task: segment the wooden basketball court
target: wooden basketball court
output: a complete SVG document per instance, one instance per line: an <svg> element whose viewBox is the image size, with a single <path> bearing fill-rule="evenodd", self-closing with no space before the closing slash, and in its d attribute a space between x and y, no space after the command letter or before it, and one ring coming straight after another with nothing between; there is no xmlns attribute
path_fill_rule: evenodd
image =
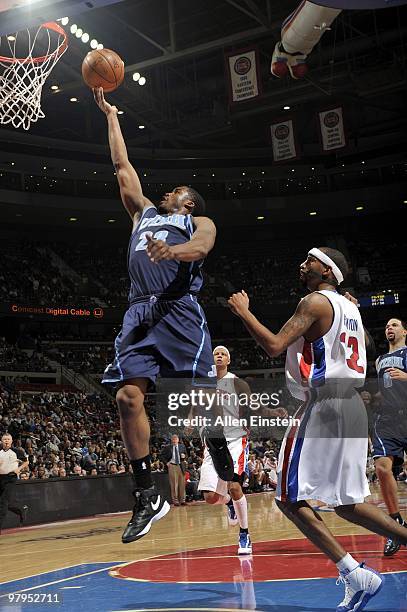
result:
<svg viewBox="0 0 407 612"><path fill-rule="evenodd" d="M120 533L130 514L97 516L79 520L4 531L0 541L1 593L0 604L20 603L23 611L38 610L50 603L33 601L45 595L54 597L59 610L85 609L90 610L215 610L246 609L296 611L332 610L343 597L343 589L335 585L337 569L289 523L273 503L274 493L248 495L250 530L253 542L253 554L248 557L237 557L238 528L228 526L225 508L208 506L201 502L182 507L172 508L166 518L154 525L150 533L136 543L123 546ZM322 517L351 553L361 561L386 574L386 586L366 609L394 612L407 611L407 549L402 549L392 558L383 558L383 539L340 519L328 508L320 507ZM400 484L399 489L403 514L407 509L407 486ZM378 488L373 486L372 502L382 505Z"/></svg>

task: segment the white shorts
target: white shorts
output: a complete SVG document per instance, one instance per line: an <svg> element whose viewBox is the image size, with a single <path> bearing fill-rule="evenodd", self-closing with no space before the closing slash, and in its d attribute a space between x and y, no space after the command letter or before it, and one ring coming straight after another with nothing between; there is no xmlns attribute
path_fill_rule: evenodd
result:
<svg viewBox="0 0 407 612"><path fill-rule="evenodd" d="M294 503L303 500L318 500L335 507L363 502L370 492L366 474L366 467L368 447L367 413L359 394L355 391L348 397L339 399L330 397L322 397L314 393L312 397L297 412L294 418L300 419L300 425L294 425L287 430L280 452L277 472L278 476L277 499Z"/></svg>
<svg viewBox="0 0 407 612"><path fill-rule="evenodd" d="M205 445L203 462L201 466L200 478L198 490L215 492L223 496L228 495L228 483L220 478L219 478L210 455ZM234 463L234 473L240 476L247 470L248 457L249 449L247 437L227 440L228 447Z"/></svg>

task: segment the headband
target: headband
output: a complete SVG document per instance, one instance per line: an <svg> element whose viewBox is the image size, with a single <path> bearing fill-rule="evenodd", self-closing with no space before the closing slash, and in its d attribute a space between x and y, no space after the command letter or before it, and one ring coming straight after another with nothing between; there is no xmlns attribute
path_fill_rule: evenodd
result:
<svg viewBox="0 0 407 612"><path fill-rule="evenodd" d="M317 248L312 248L308 254L313 256L323 263L330 267L335 278L339 286L343 282L344 278L342 273L338 267L332 259L328 255Z"/></svg>
<svg viewBox="0 0 407 612"><path fill-rule="evenodd" d="M230 353L226 346L220 345L218 345L218 347L217 345L213 351L213 355L214 354L216 350L220 349L224 350L227 354L229 359L232 357L230 357Z"/></svg>

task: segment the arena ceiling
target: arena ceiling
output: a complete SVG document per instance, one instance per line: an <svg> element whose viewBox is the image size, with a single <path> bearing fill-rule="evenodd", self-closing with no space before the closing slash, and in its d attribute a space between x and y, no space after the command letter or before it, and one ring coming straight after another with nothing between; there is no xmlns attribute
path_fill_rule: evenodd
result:
<svg viewBox="0 0 407 612"><path fill-rule="evenodd" d="M406 95L406 78L407 6L377 11L344 11L310 58L310 74L305 80L277 79L270 74L270 59L283 20L298 5L296 0L127 0L71 16L67 31L74 22L107 47L117 51L126 63L125 83L108 98L122 110L121 121L127 142L132 147L153 151L160 149L201 151L206 150L240 151L270 147L270 123L285 114L295 117L303 152L318 146L318 135L315 126L315 112L340 102L344 105L348 134L353 141L368 140L374 149L404 142ZM103 116L94 104L90 91L83 84L80 70L83 57L90 48L71 34L69 49L56 67L44 89L43 102L46 117L31 128L28 135L101 144L106 142L106 128ZM253 46L258 46L263 93L261 98L230 107L225 69L225 52ZM136 70L146 77L146 84L142 87L131 78ZM59 90L55 93L49 88L58 84ZM282 110L288 104L290 111Z"/></svg>

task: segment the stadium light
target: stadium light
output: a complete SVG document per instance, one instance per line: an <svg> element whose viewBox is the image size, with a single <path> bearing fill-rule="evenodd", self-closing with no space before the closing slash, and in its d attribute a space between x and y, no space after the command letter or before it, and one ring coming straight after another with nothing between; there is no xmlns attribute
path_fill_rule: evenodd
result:
<svg viewBox="0 0 407 612"><path fill-rule="evenodd" d="M70 28L70 32L73 34L75 34L78 28L77 24L72 24Z"/></svg>
<svg viewBox="0 0 407 612"><path fill-rule="evenodd" d="M77 38L81 38L83 34L83 32L82 28L78 28L75 33L75 35Z"/></svg>
<svg viewBox="0 0 407 612"><path fill-rule="evenodd" d="M69 17L64 17L61 19L61 23L64 27L65 26L69 23Z"/></svg>
<svg viewBox="0 0 407 612"><path fill-rule="evenodd" d="M283 108L283 110L290 110L291 107L289 105L285 105Z"/></svg>
<svg viewBox="0 0 407 612"><path fill-rule="evenodd" d="M74 102L72 103L78 102L78 99L76 97L72 97L71 99L70 97L70 102Z"/></svg>
<svg viewBox="0 0 407 612"><path fill-rule="evenodd" d="M103 44L101 43L99 43L97 47L98 50L100 50L104 48Z"/></svg>
<svg viewBox="0 0 407 612"><path fill-rule="evenodd" d="M16 40L16 37L13 35L8 35L7 38L8 41L12 42Z"/></svg>
<svg viewBox="0 0 407 612"><path fill-rule="evenodd" d="M90 38L89 34L85 32L82 36L81 39L83 43L88 43Z"/></svg>
<svg viewBox="0 0 407 612"><path fill-rule="evenodd" d="M143 125L139 125L138 127L140 130L145 129L145 126Z"/></svg>
<svg viewBox="0 0 407 612"><path fill-rule="evenodd" d="M50 89L54 91L58 91L59 89L59 85L55 85L57 84L53 85L52 85Z"/></svg>
<svg viewBox="0 0 407 612"><path fill-rule="evenodd" d="M308 214L311 216L316 216L317 214L317 212L315 211L313 211Z"/></svg>
<svg viewBox="0 0 407 612"><path fill-rule="evenodd" d="M139 81L139 80L141 76L142 75L138 72L134 72L132 77L135 82Z"/></svg>
<svg viewBox="0 0 407 612"><path fill-rule="evenodd" d="M257 216L257 220L263 220L266 218L263 216Z"/></svg>
<svg viewBox="0 0 407 612"><path fill-rule="evenodd" d="M146 83L146 78L143 76L141 76L138 82L140 86L144 86Z"/></svg>
<svg viewBox="0 0 407 612"><path fill-rule="evenodd" d="M96 39L92 39L90 43L91 48L93 49L97 49L98 45L98 41Z"/></svg>
<svg viewBox="0 0 407 612"><path fill-rule="evenodd" d="M364 209L364 207L362 206L357 206L356 209L358 211L360 211Z"/></svg>

